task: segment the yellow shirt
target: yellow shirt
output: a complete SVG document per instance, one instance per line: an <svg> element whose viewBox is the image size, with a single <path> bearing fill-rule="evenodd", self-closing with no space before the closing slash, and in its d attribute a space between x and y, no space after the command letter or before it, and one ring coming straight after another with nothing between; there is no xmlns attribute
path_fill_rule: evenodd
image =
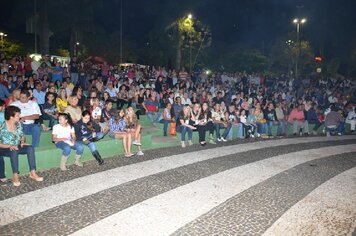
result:
<svg viewBox="0 0 356 236"><path fill-rule="evenodd" d="M56 105L58 112L63 113L67 107L68 105L67 99L66 98L62 100L59 96L57 99L56 97ZM62 110L61 108L62 106Z"/></svg>

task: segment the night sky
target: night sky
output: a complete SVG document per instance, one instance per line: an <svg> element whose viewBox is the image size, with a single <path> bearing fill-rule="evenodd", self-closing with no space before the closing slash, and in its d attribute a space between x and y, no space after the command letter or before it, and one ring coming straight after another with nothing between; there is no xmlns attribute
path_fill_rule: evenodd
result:
<svg viewBox="0 0 356 236"><path fill-rule="evenodd" d="M356 0L234 0L214 0L197 1L187 0L174 1L154 0L123 0L123 31L125 36L140 46L145 44L147 40L146 36L153 29L163 29L166 23L191 12L197 19L211 27L213 42L228 43L243 43L264 51L268 48L275 39L295 30L295 26L291 21L296 17L306 17L308 21L301 29L302 37L311 42L316 54L320 53L320 48L324 48L324 54L328 57L346 57L351 47L352 43L356 41ZM32 9L16 8L17 4L24 2L19 0L3 0L0 18L0 30L4 31L17 40L25 37L25 25L21 17L34 10ZM100 2L95 11L95 22L107 32L120 31L120 0L105 0ZM88 4L96 4L99 2L87 0Z"/></svg>

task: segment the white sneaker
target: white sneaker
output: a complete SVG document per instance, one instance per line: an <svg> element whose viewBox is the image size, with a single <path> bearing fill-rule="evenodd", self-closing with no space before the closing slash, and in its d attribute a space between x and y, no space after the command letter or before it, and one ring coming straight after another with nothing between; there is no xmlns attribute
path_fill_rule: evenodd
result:
<svg viewBox="0 0 356 236"><path fill-rule="evenodd" d="M141 146L141 143L135 140L131 143L134 145Z"/></svg>
<svg viewBox="0 0 356 236"><path fill-rule="evenodd" d="M223 141L219 138L216 140L219 142Z"/></svg>
<svg viewBox="0 0 356 236"><path fill-rule="evenodd" d="M262 136L258 133L257 132L257 137L261 137Z"/></svg>
<svg viewBox="0 0 356 236"><path fill-rule="evenodd" d="M139 156L141 156L145 154L141 151L139 151L135 154Z"/></svg>
<svg viewBox="0 0 356 236"><path fill-rule="evenodd" d="M221 138L221 141L226 142L227 142L227 140L223 138Z"/></svg>
<svg viewBox="0 0 356 236"><path fill-rule="evenodd" d="M212 139L210 139L209 143L212 144L216 144L216 142Z"/></svg>
<svg viewBox="0 0 356 236"><path fill-rule="evenodd" d="M339 137L340 136L343 135L341 133L337 133Z"/></svg>
<svg viewBox="0 0 356 236"><path fill-rule="evenodd" d="M254 138L254 135L252 134L249 136L252 138Z"/></svg>

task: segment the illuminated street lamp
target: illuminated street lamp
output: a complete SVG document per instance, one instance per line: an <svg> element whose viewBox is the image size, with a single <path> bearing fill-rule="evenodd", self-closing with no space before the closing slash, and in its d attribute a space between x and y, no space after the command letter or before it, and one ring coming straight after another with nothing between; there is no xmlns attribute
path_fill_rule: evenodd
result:
<svg viewBox="0 0 356 236"><path fill-rule="evenodd" d="M295 18L293 21L294 24L296 24L297 35L298 51L296 59L295 72L295 76L297 80L298 77L298 64L301 51L301 47L300 34L300 25L306 23L306 18L298 19L300 18Z"/></svg>

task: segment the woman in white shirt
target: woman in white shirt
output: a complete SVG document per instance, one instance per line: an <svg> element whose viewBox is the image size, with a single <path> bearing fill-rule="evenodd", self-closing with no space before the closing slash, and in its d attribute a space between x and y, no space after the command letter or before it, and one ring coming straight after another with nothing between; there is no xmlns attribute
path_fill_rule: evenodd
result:
<svg viewBox="0 0 356 236"><path fill-rule="evenodd" d="M62 150L62 155L60 165L60 169L63 171L67 170L66 163L70 154L71 149L76 150L75 160L74 164L81 167L84 165L80 162L80 158L83 152L84 148L80 142L76 142L75 132L71 118L69 114L65 113L59 113L58 118L59 124L55 125L52 132L52 141L55 143L56 147Z"/></svg>

